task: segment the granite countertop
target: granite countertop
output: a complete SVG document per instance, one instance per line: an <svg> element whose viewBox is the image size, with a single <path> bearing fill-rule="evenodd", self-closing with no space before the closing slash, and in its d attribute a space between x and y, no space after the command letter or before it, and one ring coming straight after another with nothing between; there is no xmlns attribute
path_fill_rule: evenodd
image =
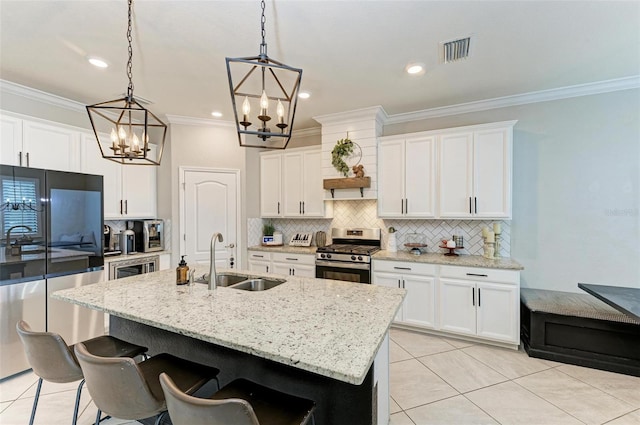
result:
<svg viewBox="0 0 640 425"><path fill-rule="evenodd" d="M316 246L304 247L286 245L278 246L272 246L256 245L248 248L248 250L270 252L282 253L303 254L307 254L314 255L316 251L317 247Z"/></svg>
<svg viewBox="0 0 640 425"><path fill-rule="evenodd" d="M210 292L205 284L176 285L174 269L139 275L55 292L52 297L120 317L237 350L356 385L363 382L379 348L406 293L404 289L312 278L265 274L221 268L218 272L237 273L285 278L287 282L266 291L252 292L222 287Z"/></svg>
<svg viewBox="0 0 640 425"><path fill-rule="evenodd" d="M457 266L487 268L513 270L524 270L523 266L511 258L488 259L478 255L470 255L446 256L441 253L425 253L421 255L414 255L407 251L390 252L385 250L381 250L372 255L372 259L377 260L406 261L407 262L426 263Z"/></svg>

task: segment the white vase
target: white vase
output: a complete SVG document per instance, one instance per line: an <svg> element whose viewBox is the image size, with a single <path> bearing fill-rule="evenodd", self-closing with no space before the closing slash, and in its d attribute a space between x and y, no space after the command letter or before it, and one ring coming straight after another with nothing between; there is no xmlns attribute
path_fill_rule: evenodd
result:
<svg viewBox="0 0 640 425"><path fill-rule="evenodd" d="M397 252L397 242L396 233L389 233L388 238L387 247L387 251L392 252Z"/></svg>

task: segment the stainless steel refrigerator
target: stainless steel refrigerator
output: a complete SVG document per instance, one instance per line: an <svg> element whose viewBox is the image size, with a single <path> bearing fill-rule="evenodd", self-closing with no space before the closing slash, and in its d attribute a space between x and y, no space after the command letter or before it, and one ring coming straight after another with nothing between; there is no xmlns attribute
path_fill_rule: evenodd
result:
<svg viewBox="0 0 640 425"><path fill-rule="evenodd" d="M15 329L18 320L25 320L33 330L59 332L69 345L104 333L103 314L68 303L51 299L49 295L58 290L85 285L105 280L102 237L103 213L103 176L0 165L0 229L0 345L0 380L30 368Z"/></svg>

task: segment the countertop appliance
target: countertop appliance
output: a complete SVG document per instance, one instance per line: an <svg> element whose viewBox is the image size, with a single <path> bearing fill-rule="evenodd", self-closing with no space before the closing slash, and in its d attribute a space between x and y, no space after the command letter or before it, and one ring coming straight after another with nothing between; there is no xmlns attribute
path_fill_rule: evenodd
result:
<svg viewBox="0 0 640 425"><path fill-rule="evenodd" d="M163 220L157 219L155 220L146 220L134 221L132 230L135 232L135 252L152 252L164 250L165 231Z"/></svg>
<svg viewBox="0 0 640 425"><path fill-rule="evenodd" d="M366 229L362 228L343 229L339 228L331 228L332 244L324 247L318 247L316 251L316 277L321 278L348 281L362 283L371 283L371 255L379 250L381 245L381 232L379 228Z"/></svg>
<svg viewBox="0 0 640 425"><path fill-rule="evenodd" d="M121 232L120 237L120 245L122 253L126 255L131 254L136 252L135 245L135 241L136 239L134 230L129 229Z"/></svg>
<svg viewBox="0 0 640 425"><path fill-rule="evenodd" d="M159 270L159 258L158 254L153 256L148 256L140 258L135 258L118 261L112 261L109 265L109 280L118 279L132 276L146 273L150 273Z"/></svg>
<svg viewBox="0 0 640 425"><path fill-rule="evenodd" d="M104 257L118 255L122 254L119 249L120 243L119 239L121 234L115 233L112 227L105 224L104 227Z"/></svg>
<svg viewBox="0 0 640 425"><path fill-rule="evenodd" d="M49 331L60 333L69 345L104 333L103 314L68 303L50 299L48 295L60 289L104 281L103 180L102 176L0 165L0 197L4 201L0 220L1 236L4 246L0 247L0 326L3 331L0 341L0 379L29 369L22 345L15 331L17 320L26 320L35 331Z"/></svg>

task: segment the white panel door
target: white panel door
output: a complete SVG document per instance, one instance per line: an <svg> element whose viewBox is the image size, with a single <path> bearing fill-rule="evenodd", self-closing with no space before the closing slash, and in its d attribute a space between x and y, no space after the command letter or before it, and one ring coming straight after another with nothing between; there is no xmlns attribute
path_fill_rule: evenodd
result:
<svg viewBox="0 0 640 425"><path fill-rule="evenodd" d="M83 153L82 164L82 172L90 174L97 174L103 176L104 195L104 216L105 220L116 219L121 219L123 213L122 194L122 175L121 166L115 162L103 158L93 134L82 134L82 149ZM109 149L107 144L103 143L103 149Z"/></svg>
<svg viewBox="0 0 640 425"><path fill-rule="evenodd" d="M405 216L415 218L435 217L435 137L431 137L416 139L409 139L405 141Z"/></svg>
<svg viewBox="0 0 640 425"><path fill-rule="evenodd" d="M403 322L425 327L435 328L435 278L430 277L403 275L403 284L407 292L403 306Z"/></svg>
<svg viewBox="0 0 640 425"><path fill-rule="evenodd" d="M510 186L511 176L511 157L508 130L504 128L474 132L474 213L476 217L496 218L500 217L509 218L511 214Z"/></svg>
<svg viewBox="0 0 640 425"><path fill-rule="evenodd" d="M291 264L285 263L278 263L274 262L272 265L272 273L284 275L292 275L292 268Z"/></svg>
<svg viewBox="0 0 640 425"><path fill-rule="evenodd" d="M397 288L401 287L402 276L393 274L376 272L372 274L373 284L393 288ZM394 319L395 322L403 322L403 311L404 301L403 304L398 311Z"/></svg>
<svg viewBox="0 0 640 425"><path fill-rule="evenodd" d="M476 335L476 318L475 295L475 283L471 282L450 279L440 278L440 303L439 307L440 317L440 330L447 331L463 334L472 335Z"/></svg>
<svg viewBox="0 0 640 425"><path fill-rule="evenodd" d="M78 172L81 170L80 157L80 132L49 125L25 120L23 123L23 155L26 155L26 163L24 157L22 165L35 168L40 168L64 171Z"/></svg>
<svg viewBox="0 0 640 425"><path fill-rule="evenodd" d="M325 217L323 181L321 163L321 158L322 154L321 150L315 150L302 152L304 156L303 163L302 177L303 187L303 213L305 217Z"/></svg>
<svg viewBox="0 0 640 425"><path fill-rule="evenodd" d="M441 135L439 144L440 158L440 176L439 201L440 217L453 218L472 217L473 156L473 133L468 133Z"/></svg>
<svg viewBox="0 0 640 425"><path fill-rule="evenodd" d="M0 117L0 163L8 165L12 165L19 166L22 155L22 120L4 115Z"/></svg>
<svg viewBox="0 0 640 425"><path fill-rule="evenodd" d="M124 201L124 215L127 219L138 218L156 218L157 214L157 166L148 165L122 165L122 197ZM150 144L148 154L153 158L156 156L157 146Z"/></svg>
<svg viewBox="0 0 640 425"><path fill-rule="evenodd" d="M477 335L482 337L514 343L518 345L519 337L519 298L518 287L500 284L484 283L477 283Z"/></svg>
<svg viewBox="0 0 640 425"><path fill-rule="evenodd" d="M269 262L259 261L255 261L249 260L248 263L249 270L254 272L265 273L269 273L270 271L270 264Z"/></svg>
<svg viewBox="0 0 640 425"><path fill-rule="evenodd" d="M299 265L292 265L292 275L299 277L304 277L315 278L315 265L303 265L297 264Z"/></svg>
<svg viewBox="0 0 640 425"><path fill-rule="evenodd" d="M378 147L378 217L399 217L403 216L404 210L404 197L405 190L404 185L405 165L404 140L381 141Z"/></svg>
<svg viewBox="0 0 640 425"><path fill-rule="evenodd" d="M260 209L262 217L278 217L282 216L281 201L281 174L282 154L273 154L271 155L261 155L260 160Z"/></svg>
<svg viewBox="0 0 640 425"><path fill-rule="evenodd" d="M300 151L295 153L288 153L283 155L282 163L283 169L283 179L282 183L283 191L282 195L284 212L284 217L298 217L302 215L303 185L302 177L303 173L303 155Z"/></svg>
<svg viewBox="0 0 640 425"><path fill-rule="evenodd" d="M184 170L183 179L184 183L184 193L182 209L181 227L185 250L181 250L181 255L187 255L186 260L192 268L199 264L209 263L211 239L214 233L221 233L223 237L223 242L216 242L216 267L230 267L229 260L231 255L235 256L235 248L225 248L231 244L237 245L238 196L237 189L239 184L238 173L209 170Z"/></svg>

